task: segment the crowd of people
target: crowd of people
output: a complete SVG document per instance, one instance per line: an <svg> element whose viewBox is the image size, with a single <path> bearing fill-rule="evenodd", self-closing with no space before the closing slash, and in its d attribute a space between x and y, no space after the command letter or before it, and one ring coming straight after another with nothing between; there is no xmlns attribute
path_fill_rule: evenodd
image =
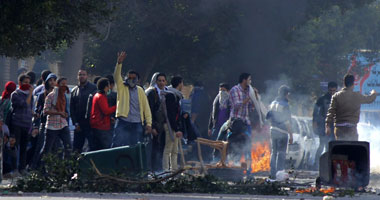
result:
<svg viewBox="0 0 380 200"><path fill-rule="evenodd" d="M78 73L78 83L70 92L66 78L57 76L49 71L43 71L38 86L33 88L35 77L29 73L21 74L18 79L18 86L12 81L7 82L0 101L0 123L4 137L3 152L3 174L26 174L30 170L37 169L43 165L41 158L48 153L63 149L62 159L71 152L82 152L87 141L89 151L93 151L141 143L146 143L148 167L153 171L165 171L178 169L178 161L179 149L183 143L191 146L200 134L200 128L195 122L201 115L202 87L198 84L193 91L191 109L181 93L185 83L181 76L172 76L169 87L167 77L164 73L157 72L153 76L149 87L145 89L139 86L139 73L130 69L126 76L122 77L122 64L126 57L126 53L121 51L118 55L114 74L103 77L97 77L93 83L89 82L87 71L81 68ZM284 169L287 144L293 141L289 103L290 88L284 85L279 88L277 98L266 109L257 90L251 86L251 75L243 72L239 77L238 83L231 88L226 82L219 85L219 92L215 98L208 119L208 137L212 140L224 140L230 142L229 153L237 155L238 161L243 154L249 163L253 129L261 129L270 121L271 149L271 177L276 178L276 172ZM348 75L345 79L345 88L334 96L338 85L332 81L328 86L329 92L318 100L314 109L313 122L314 129L320 137L320 147L317 153L319 157L329 140L335 139L331 135L331 128L335 127L335 138L355 139L357 118L361 103L371 103L376 97L376 92L367 97L353 91L353 77ZM215 151L210 153L211 161L217 162L220 155ZM70 121L75 128L72 139L69 128ZM348 103L341 103L348 99ZM350 136L344 135L348 131Z"/></svg>

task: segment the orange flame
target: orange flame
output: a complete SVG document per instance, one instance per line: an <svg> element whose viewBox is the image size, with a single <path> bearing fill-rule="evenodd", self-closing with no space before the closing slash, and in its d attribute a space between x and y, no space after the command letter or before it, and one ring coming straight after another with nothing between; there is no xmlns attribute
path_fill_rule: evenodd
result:
<svg viewBox="0 0 380 200"><path fill-rule="evenodd" d="M269 171L270 169L270 159L271 155L269 142L267 141L263 142L257 142L253 144L252 143L251 156L251 160L252 158L251 165L251 173L253 173L263 171Z"/></svg>
<svg viewBox="0 0 380 200"><path fill-rule="evenodd" d="M320 189L320 192L325 193L323 194L334 193L335 192L335 188L333 187L331 187L327 189Z"/></svg>
<svg viewBox="0 0 380 200"><path fill-rule="evenodd" d="M298 193L302 193L300 194L307 193L312 193L318 190L316 189L318 188L312 187L304 189L298 189L294 192ZM319 191L325 194L333 193L335 192L335 188L333 187L332 187L325 189L321 188Z"/></svg>

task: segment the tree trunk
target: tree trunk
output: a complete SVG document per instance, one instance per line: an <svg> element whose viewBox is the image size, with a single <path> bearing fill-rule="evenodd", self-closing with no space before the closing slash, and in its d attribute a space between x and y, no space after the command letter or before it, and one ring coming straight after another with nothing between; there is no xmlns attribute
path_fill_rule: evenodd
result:
<svg viewBox="0 0 380 200"><path fill-rule="evenodd" d="M58 64L58 74L59 76L63 76L67 78L69 84L76 84L77 82L77 73L80 68L81 68L83 60L84 37L82 34L74 43L71 48L69 48L66 52L62 63Z"/></svg>
<svg viewBox="0 0 380 200"><path fill-rule="evenodd" d="M141 81L141 84L144 85L145 83L145 82L149 81L150 83L150 77L149 77L157 63L158 59L157 57L154 57L151 62L147 65L147 67L144 71Z"/></svg>

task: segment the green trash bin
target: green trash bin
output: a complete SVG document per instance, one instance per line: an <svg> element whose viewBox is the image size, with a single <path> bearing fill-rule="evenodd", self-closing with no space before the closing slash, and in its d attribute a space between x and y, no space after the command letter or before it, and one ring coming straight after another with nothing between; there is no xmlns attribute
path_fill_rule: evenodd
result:
<svg viewBox="0 0 380 200"><path fill-rule="evenodd" d="M140 143L136 145L130 146L125 146L107 149L95 151L90 152L82 153L83 157L79 162L79 166L81 174L85 176L93 171L93 167L90 161L91 160L94 162L97 168L101 173L106 174L111 174L115 172L119 172L136 173L147 171L147 165L145 145Z"/></svg>

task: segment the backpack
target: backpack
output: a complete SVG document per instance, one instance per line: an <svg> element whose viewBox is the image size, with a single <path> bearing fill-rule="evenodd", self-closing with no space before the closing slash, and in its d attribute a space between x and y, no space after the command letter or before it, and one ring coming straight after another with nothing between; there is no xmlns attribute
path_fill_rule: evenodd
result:
<svg viewBox="0 0 380 200"><path fill-rule="evenodd" d="M6 117L5 115L3 116L4 124L5 124L9 127L10 127L12 119L13 111L13 107L11 105L11 101L9 100L10 101L1 100L0 106L4 108L3 113L4 114L6 109L9 109L7 113L6 112ZM8 105L3 105L4 103L8 103Z"/></svg>

